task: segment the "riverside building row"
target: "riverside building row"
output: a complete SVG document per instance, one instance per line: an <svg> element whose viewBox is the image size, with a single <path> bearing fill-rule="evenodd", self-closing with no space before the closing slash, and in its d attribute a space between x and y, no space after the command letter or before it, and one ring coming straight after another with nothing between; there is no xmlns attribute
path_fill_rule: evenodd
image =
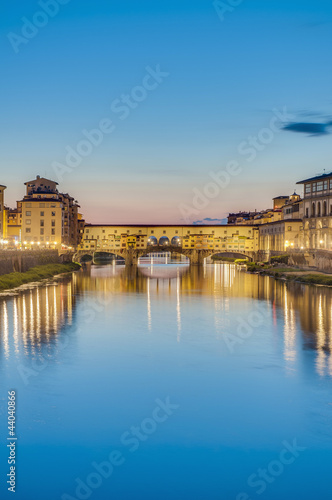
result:
<svg viewBox="0 0 332 500"><path fill-rule="evenodd" d="M293 248L299 250L332 250L332 172L319 175L299 181L297 185L303 185L303 199L295 193L290 196L280 196L273 199L273 208L260 212L240 212L236 214L229 214L228 223L232 225L242 224L255 226L259 229L258 244L259 250L282 252Z"/></svg>
<svg viewBox="0 0 332 500"><path fill-rule="evenodd" d="M17 201L16 209L10 209L4 205L4 194L5 186L0 186L0 234L2 246L6 248L16 248L29 249L33 248L68 249L76 248L80 242L84 231L84 221L79 211L80 205L70 194L58 192L58 183L43 177L38 176L33 180L25 183L26 192L22 200Z"/></svg>

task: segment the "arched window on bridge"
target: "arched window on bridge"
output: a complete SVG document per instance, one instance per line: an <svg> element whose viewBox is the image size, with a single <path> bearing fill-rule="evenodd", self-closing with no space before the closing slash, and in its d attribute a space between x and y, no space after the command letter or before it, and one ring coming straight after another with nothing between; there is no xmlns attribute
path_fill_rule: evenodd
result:
<svg viewBox="0 0 332 500"><path fill-rule="evenodd" d="M171 241L171 245L174 246L181 247L182 245L181 238L178 236L174 236Z"/></svg>
<svg viewBox="0 0 332 500"><path fill-rule="evenodd" d="M169 238L166 236L162 236L159 240L159 245L162 246L168 246L170 243Z"/></svg>
<svg viewBox="0 0 332 500"><path fill-rule="evenodd" d="M148 238L147 245L148 246L156 246L158 245L158 241L156 237L155 236L151 236Z"/></svg>
<svg viewBox="0 0 332 500"><path fill-rule="evenodd" d="M316 213L315 207L315 203L313 201L312 205L311 214L312 217L315 217Z"/></svg>

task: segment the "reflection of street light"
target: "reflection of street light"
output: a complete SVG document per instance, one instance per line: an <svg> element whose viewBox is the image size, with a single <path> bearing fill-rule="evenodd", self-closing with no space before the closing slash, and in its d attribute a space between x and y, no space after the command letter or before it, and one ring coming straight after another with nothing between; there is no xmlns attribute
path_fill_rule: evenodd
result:
<svg viewBox="0 0 332 500"><path fill-rule="evenodd" d="M323 244L323 240L320 240L320 244Z"/></svg>

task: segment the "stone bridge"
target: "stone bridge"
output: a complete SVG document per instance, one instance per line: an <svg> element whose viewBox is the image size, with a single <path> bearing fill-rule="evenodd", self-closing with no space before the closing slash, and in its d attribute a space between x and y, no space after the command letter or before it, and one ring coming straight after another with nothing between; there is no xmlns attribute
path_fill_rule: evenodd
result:
<svg viewBox="0 0 332 500"><path fill-rule="evenodd" d="M239 252L235 251L224 251L209 249L189 249L176 246L167 245L167 246L154 245L141 249L128 248L118 249L115 251L107 250L101 250L97 251L93 250L81 250L75 253L72 261L81 262L83 256L91 256L93 261L98 254L108 254L120 257L120 258L124 259L126 266L137 265L138 263L138 259L151 253L157 253L168 252L186 256L189 260L191 265L203 265L205 259L214 255L222 255L235 258L246 258L252 261L255 257L255 253L243 251Z"/></svg>

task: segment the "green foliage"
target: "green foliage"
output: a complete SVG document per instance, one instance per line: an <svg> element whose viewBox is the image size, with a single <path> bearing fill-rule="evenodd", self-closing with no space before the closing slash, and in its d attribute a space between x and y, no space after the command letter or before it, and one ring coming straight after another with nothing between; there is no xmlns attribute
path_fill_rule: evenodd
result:
<svg viewBox="0 0 332 500"><path fill-rule="evenodd" d="M219 261L230 262L235 262L236 259L231 257L227 257L219 254L216 254L211 257L213 261L215 260Z"/></svg>
<svg viewBox="0 0 332 500"><path fill-rule="evenodd" d="M246 263L247 267L247 271L252 272L260 271L262 268L263 267L254 262L248 262Z"/></svg>
<svg viewBox="0 0 332 500"><path fill-rule="evenodd" d="M66 273L78 270L80 267L80 265L76 263L69 263L67 264L50 264L38 266L34 267L27 271L22 273L16 272L1 276L0 277L0 291L15 288L27 283L39 281L45 279L50 278L58 274Z"/></svg>
<svg viewBox="0 0 332 500"><path fill-rule="evenodd" d="M83 255L81 258L81 262L91 262L93 260L92 256L88 255Z"/></svg>
<svg viewBox="0 0 332 500"><path fill-rule="evenodd" d="M328 286L332 286L332 276L328 275L312 274L307 274L309 275L295 276L290 276L290 280L291 279L298 281L302 283L313 284L318 284Z"/></svg>
<svg viewBox="0 0 332 500"><path fill-rule="evenodd" d="M235 261L233 261L237 264L241 264L249 262L248 261L248 259L235 259Z"/></svg>
<svg viewBox="0 0 332 500"><path fill-rule="evenodd" d="M283 254L285 255L280 255L271 257L270 262L271 260L271 264L277 263L286 264L287 266L290 256L287 254Z"/></svg>

